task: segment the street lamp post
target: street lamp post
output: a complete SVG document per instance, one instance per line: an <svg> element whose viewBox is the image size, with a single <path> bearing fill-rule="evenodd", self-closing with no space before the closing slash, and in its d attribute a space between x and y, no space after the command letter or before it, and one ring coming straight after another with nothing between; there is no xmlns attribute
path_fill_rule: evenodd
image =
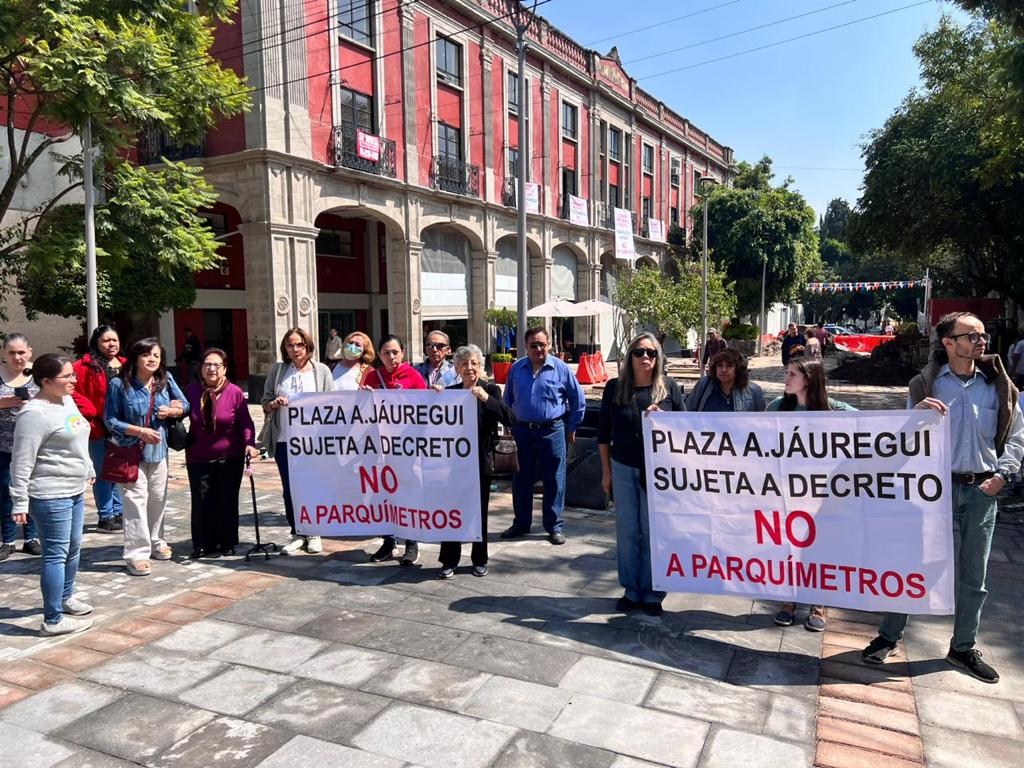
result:
<svg viewBox="0 0 1024 768"><path fill-rule="evenodd" d="M93 169L91 118L87 117L82 133L83 155L83 176L85 227L86 271L87 334L91 334L98 325L98 299L94 212L95 204L95 197Z"/></svg>
<svg viewBox="0 0 1024 768"><path fill-rule="evenodd" d="M708 328L708 209L709 205L708 194L711 186L718 182L715 178L708 176L701 176L698 180L697 192L702 198L703 215L702 284L701 336L699 342L701 351L706 343Z"/></svg>
<svg viewBox="0 0 1024 768"><path fill-rule="evenodd" d="M759 331L757 345L757 352L759 356L763 354L763 338L766 332L765 303L767 257L765 254L763 258L760 308L759 323Z"/></svg>

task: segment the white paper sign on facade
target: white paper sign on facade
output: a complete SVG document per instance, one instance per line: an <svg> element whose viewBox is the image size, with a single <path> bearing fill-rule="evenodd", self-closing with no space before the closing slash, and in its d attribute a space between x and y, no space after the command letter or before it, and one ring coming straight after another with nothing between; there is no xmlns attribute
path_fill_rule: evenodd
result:
<svg viewBox="0 0 1024 768"><path fill-rule="evenodd" d="M525 188L525 208L526 212L536 214L540 213L540 184L527 181Z"/></svg>
<svg viewBox="0 0 1024 768"><path fill-rule="evenodd" d="M650 520L653 587L657 590L749 596L758 599L915 614L948 614L953 612L953 553L948 420L932 410L871 412L806 412L783 414L653 412L644 419L645 465Z"/></svg>
<svg viewBox="0 0 1024 768"><path fill-rule="evenodd" d="M660 219L648 218L647 221L648 227L649 239L659 242L665 242L665 236L663 223Z"/></svg>
<svg viewBox="0 0 1024 768"><path fill-rule="evenodd" d="M584 226L589 226L588 204L586 199L571 195L569 197L569 221L574 224Z"/></svg>
<svg viewBox="0 0 1024 768"><path fill-rule="evenodd" d="M622 259L633 262L636 258L633 235L633 220L631 211L614 207L615 259Z"/></svg>
<svg viewBox="0 0 1024 768"><path fill-rule="evenodd" d="M357 129L356 134L356 153L359 158L376 163L380 161L381 147L381 141L379 136Z"/></svg>

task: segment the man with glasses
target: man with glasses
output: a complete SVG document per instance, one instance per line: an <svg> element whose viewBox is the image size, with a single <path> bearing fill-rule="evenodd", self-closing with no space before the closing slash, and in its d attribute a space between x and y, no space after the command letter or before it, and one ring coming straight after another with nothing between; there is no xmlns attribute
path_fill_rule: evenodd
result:
<svg viewBox="0 0 1024 768"><path fill-rule="evenodd" d="M450 349L450 341L448 335L441 331L432 331L426 337L424 343L427 359L418 365L414 366L416 370L423 378L429 388L443 389L456 383L460 380L454 367L447 359L447 355Z"/></svg>
<svg viewBox="0 0 1024 768"><path fill-rule="evenodd" d="M575 430L582 420L585 412L585 398L582 388L569 368L563 361L549 354L549 337L545 328L531 328L524 334L528 355L517 360L509 369L504 399L516 416L517 422L513 429L520 469L513 479L514 522L501 536L505 539L520 537L530 532L533 518L533 490L536 470L539 464L544 486L542 506L544 527L552 544L564 545L563 519L566 461L566 446L573 443Z"/></svg>
<svg viewBox="0 0 1024 768"><path fill-rule="evenodd" d="M990 337L980 319L968 312L948 313L939 322L935 330L942 349L935 349L927 366L910 383L908 407L933 408L950 418L954 549L956 576L954 630L946 660L986 683L998 683L999 676L975 647L985 598L987 565L997 513L997 495L1012 475L1018 471L1024 451L1024 422L1018 402L1018 391L1011 382L998 355L984 355ZM894 651L908 621L907 614L885 614L876 637L862 652L864 662L882 664Z"/></svg>

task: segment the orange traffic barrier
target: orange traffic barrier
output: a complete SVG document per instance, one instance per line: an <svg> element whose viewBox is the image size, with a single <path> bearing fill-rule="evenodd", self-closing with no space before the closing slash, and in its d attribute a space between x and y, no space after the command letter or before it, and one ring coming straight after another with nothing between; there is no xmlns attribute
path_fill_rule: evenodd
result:
<svg viewBox="0 0 1024 768"><path fill-rule="evenodd" d="M594 376L594 372L591 361L591 356L585 354L580 356L576 374L577 380L582 384L593 384L597 382Z"/></svg>

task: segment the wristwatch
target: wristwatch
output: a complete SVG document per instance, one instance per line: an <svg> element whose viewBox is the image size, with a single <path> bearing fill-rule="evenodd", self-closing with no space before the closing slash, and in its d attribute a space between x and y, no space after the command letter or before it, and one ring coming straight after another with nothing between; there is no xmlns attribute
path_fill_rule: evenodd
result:
<svg viewBox="0 0 1024 768"><path fill-rule="evenodd" d="M1004 485L1009 484L1010 478L1005 472L997 471L992 475L1001 479Z"/></svg>

